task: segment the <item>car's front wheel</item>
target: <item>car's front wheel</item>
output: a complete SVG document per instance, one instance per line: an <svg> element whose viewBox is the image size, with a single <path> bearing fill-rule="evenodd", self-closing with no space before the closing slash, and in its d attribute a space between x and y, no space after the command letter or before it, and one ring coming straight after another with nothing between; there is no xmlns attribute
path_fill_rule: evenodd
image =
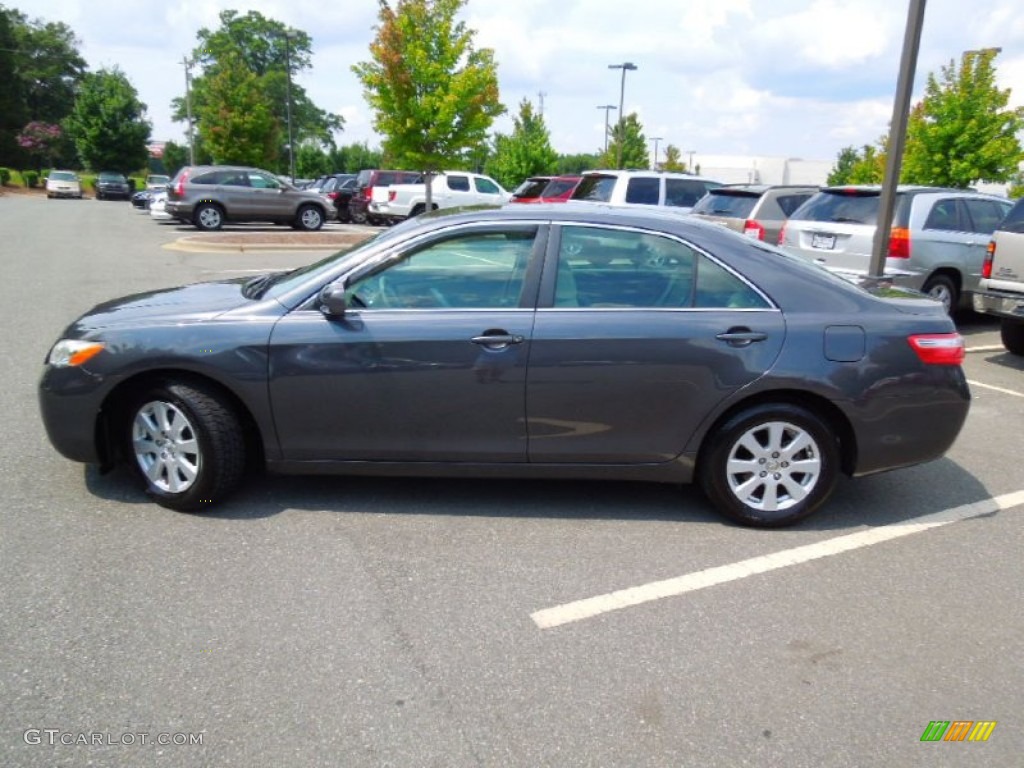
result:
<svg viewBox="0 0 1024 768"><path fill-rule="evenodd" d="M295 220L294 227L304 231L317 231L323 226L324 220L324 215L320 208L314 205L305 205L299 209Z"/></svg>
<svg viewBox="0 0 1024 768"><path fill-rule="evenodd" d="M200 387L181 383L172 383L151 388L135 399L127 420L128 450L132 463L146 484L147 491L163 506L182 511L193 511L212 505L227 496L239 483L244 472L246 454L242 428L237 415L221 395Z"/></svg>
<svg viewBox="0 0 1024 768"><path fill-rule="evenodd" d="M1013 320L1004 317L1001 321L1001 339L1003 344L1007 351L1015 355L1024 356L1024 321Z"/></svg>
<svg viewBox="0 0 1024 768"><path fill-rule="evenodd" d="M224 213L218 206L208 203L197 205L193 217L193 224L198 228L205 231L216 231L222 228L224 221Z"/></svg>
<svg viewBox="0 0 1024 768"><path fill-rule="evenodd" d="M733 416L712 435L700 467L700 481L705 492L721 513L741 524L760 527L777 527L792 524L813 513L830 495L838 475L839 445L831 430L811 411L789 404L757 405Z"/></svg>

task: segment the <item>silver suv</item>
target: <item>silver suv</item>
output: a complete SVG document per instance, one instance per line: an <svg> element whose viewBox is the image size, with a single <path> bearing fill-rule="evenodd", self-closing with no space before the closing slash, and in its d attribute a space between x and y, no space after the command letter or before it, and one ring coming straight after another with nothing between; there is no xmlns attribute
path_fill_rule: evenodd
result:
<svg viewBox="0 0 1024 768"><path fill-rule="evenodd" d="M948 311L970 306L970 293L976 290L990 235L1012 205L1004 198L964 190L917 186L899 186L897 192L893 223L884 273L896 283L925 293L942 302ZM877 186L826 187L795 211L783 228L778 243L788 251L841 272L864 275L868 272L877 221L881 188Z"/></svg>
<svg viewBox="0 0 1024 768"><path fill-rule="evenodd" d="M993 234L982 269L979 290L974 294L973 301L976 311L1000 317L1002 342L1008 351L1016 355L1024 355L1024 198L1019 199Z"/></svg>
<svg viewBox="0 0 1024 768"><path fill-rule="evenodd" d="M583 173L581 180L571 196L570 201L596 202L619 206L639 206L647 208L670 207L675 211L686 214L709 190L723 186L720 182L698 176L682 173L634 170L597 170Z"/></svg>
<svg viewBox="0 0 1024 768"><path fill-rule="evenodd" d="M296 229L311 231L319 230L329 217L328 206L322 197L316 192L297 189L266 170L237 166L187 166L182 168L168 185L166 211L174 218L191 223L199 229L210 231L218 230L228 221L244 222L261 221L292 225Z"/></svg>
<svg viewBox="0 0 1024 768"><path fill-rule="evenodd" d="M745 235L768 243L775 244L784 223L802 204L818 191L818 186L739 184L712 189L692 208L692 213Z"/></svg>

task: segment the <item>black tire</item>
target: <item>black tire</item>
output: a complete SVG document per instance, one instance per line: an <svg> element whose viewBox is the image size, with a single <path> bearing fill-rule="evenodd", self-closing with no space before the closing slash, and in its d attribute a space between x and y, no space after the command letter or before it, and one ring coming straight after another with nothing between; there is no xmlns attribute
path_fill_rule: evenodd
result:
<svg viewBox="0 0 1024 768"><path fill-rule="evenodd" d="M424 213L425 209L425 204L416 204L412 209L409 215L410 218L414 218Z"/></svg>
<svg viewBox="0 0 1024 768"><path fill-rule="evenodd" d="M122 426L129 461L145 483L147 491L160 505L180 511L194 511L210 507L230 494L240 482L246 466L246 452L242 426L237 415L221 395L201 387L178 382L150 388L133 400Z"/></svg>
<svg viewBox="0 0 1024 768"><path fill-rule="evenodd" d="M325 216L323 210L315 205L303 205L298 210L292 227L304 231L317 231L323 227Z"/></svg>
<svg viewBox="0 0 1024 768"><path fill-rule="evenodd" d="M1012 354L1020 356L1024 356L1024 321L1002 318L1001 323L1001 339L1006 350Z"/></svg>
<svg viewBox="0 0 1024 768"><path fill-rule="evenodd" d="M98 201L103 201L104 197L102 193L97 191L95 195L95 199Z"/></svg>
<svg viewBox="0 0 1024 768"><path fill-rule="evenodd" d="M203 203L195 207L192 223L195 227L204 231L217 231L222 228L224 221L224 211L218 206L211 203Z"/></svg>
<svg viewBox="0 0 1024 768"><path fill-rule="evenodd" d="M350 209L350 218L352 222L358 224L363 225L367 223L367 216L365 212Z"/></svg>
<svg viewBox="0 0 1024 768"><path fill-rule="evenodd" d="M839 445L832 430L815 414L803 408L788 404L767 404L752 407L733 416L710 437L700 462L699 480L705 493L723 515L743 525L767 528L791 525L813 513L830 495L837 479L839 464Z"/></svg>
<svg viewBox="0 0 1024 768"><path fill-rule="evenodd" d="M922 292L942 302L946 308L948 314L952 314L957 308L959 301L959 291L951 278L946 275L938 274L931 277L927 280L922 289Z"/></svg>

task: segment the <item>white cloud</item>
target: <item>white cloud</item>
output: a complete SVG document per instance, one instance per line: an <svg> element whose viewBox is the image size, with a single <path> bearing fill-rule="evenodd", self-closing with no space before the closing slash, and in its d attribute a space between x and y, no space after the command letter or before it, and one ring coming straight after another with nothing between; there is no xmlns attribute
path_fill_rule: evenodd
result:
<svg viewBox="0 0 1024 768"><path fill-rule="evenodd" d="M626 78L625 112L638 111L647 135L664 137L662 143L706 153L754 153L832 159L841 147L873 142L887 129L906 18L906 5L888 0L685 0L648 0L642 3L602 0L521 0L510 3L469 0L462 17L477 32L476 45L495 48L502 99L512 114L523 97L538 103L538 92L545 92L544 112L556 149L563 152L592 151L603 147L604 115L596 105L618 104L621 73L607 65L629 60L639 67ZM347 128L340 142L376 141L370 115L351 65L366 58L378 14L374 0L347 0L333 4L315 0L164 0L160 3L127 0L3 0L32 17L64 21L80 36L83 54L93 69L117 63L126 73L149 108L156 138L183 138L184 126L170 121L170 101L185 91L181 58L194 47L199 27L216 28L221 9L253 10L307 32L313 38L313 68L298 79L317 105L345 116ZM969 49L996 46L1004 48L997 62L1000 85L1013 88L1013 104L1024 102L1024 16L1012 0L989 0L969 8L960 0L929 0L915 85L920 93L927 74ZM511 131L511 116L498 121L495 130Z"/></svg>

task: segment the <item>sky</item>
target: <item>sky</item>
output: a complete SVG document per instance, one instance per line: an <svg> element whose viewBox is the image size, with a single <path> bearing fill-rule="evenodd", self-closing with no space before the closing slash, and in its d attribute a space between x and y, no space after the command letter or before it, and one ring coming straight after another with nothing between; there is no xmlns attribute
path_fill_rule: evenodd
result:
<svg viewBox="0 0 1024 768"><path fill-rule="evenodd" d="M624 113L637 112L647 138L659 137L659 152L671 143L684 153L779 156L832 161L843 147L873 143L888 129L910 0L468 0L460 16L475 33L475 46L494 49L502 101L509 113L495 122L494 131L508 134L523 98L542 108L553 146L560 153L594 152L604 148L605 111L599 105L619 105L622 72L607 65L629 61L638 67L626 75ZM185 93L184 57L195 47L199 28L217 29L221 10L256 11L312 36L312 67L294 78L321 109L343 116L346 126L335 142L380 144L361 87L350 66L367 58L377 22L378 0L0 0L32 18L66 22L75 32L90 70L120 66L146 105L154 140L185 142L185 124L171 121L171 100ZM927 77L969 49L1001 47L996 62L999 86L1012 89L1011 105L1024 106L1024 17L1017 0L928 0L914 89L915 100L922 96Z"/></svg>

